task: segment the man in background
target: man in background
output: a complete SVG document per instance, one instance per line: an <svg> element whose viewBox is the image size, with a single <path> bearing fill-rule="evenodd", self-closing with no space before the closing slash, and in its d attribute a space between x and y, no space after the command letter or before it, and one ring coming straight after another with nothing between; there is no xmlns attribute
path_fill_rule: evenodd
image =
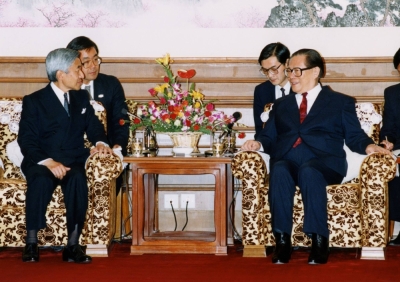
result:
<svg viewBox="0 0 400 282"><path fill-rule="evenodd" d="M96 44L89 38L84 36L80 36L73 39L66 47L80 52L80 59L82 63L82 70L84 74L83 83L81 88L87 90L91 99L102 103L107 113L107 136L110 146L114 149L121 150L122 155L126 155L129 133L129 124L120 125L120 119L129 120L127 113L127 104L126 106L124 91L121 84L117 78L113 76L100 73L100 65L103 60L99 56L99 50ZM116 191L118 196L122 183L122 174L116 179Z"/></svg>

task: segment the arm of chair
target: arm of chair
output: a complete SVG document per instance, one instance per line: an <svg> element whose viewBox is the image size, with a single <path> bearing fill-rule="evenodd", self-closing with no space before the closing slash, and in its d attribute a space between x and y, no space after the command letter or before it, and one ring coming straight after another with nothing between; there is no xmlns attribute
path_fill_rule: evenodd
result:
<svg viewBox="0 0 400 282"><path fill-rule="evenodd" d="M89 196L88 209L86 222L87 226L84 230L88 231L86 244L91 244L108 245L115 232L115 214L116 200L115 179L119 176L122 171L122 160L115 154L100 157L97 152L89 157L86 163L86 170L89 192Z"/></svg>
<svg viewBox="0 0 400 282"><path fill-rule="evenodd" d="M374 153L365 158L360 169L361 200L362 206L362 247L385 247L388 239L388 182L394 178L396 171L396 164L394 158L388 155L379 153Z"/></svg>
<svg viewBox="0 0 400 282"><path fill-rule="evenodd" d="M243 245L265 245L265 240L264 229L266 228L265 219L265 209L267 202L268 185L267 176L267 170L266 165L260 153L251 151L242 151L235 155L231 164L233 175L242 181L242 216L243 214L242 225L243 229L242 234Z"/></svg>

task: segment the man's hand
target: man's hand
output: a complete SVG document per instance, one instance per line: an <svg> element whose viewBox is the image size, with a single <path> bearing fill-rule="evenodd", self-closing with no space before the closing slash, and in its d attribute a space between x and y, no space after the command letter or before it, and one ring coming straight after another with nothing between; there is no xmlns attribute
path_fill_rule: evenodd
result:
<svg viewBox="0 0 400 282"><path fill-rule="evenodd" d="M102 157L108 154L112 154L113 152L111 148L107 146L100 142L98 142L96 146L92 149L91 149L90 153L93 154L97 152L99 153L100 157Z"/></svg>
<svg viewBox="0 0 400 282"><path fill-rule="evenodd" d="M66 167L62 164L51 159L49 159L44 162L41 164L47 167L54 175L57 178L61 180L66 174L70 169L69 167Z"/></svg>
<svg viewBox="0 0 400 282"><path fill-rule="evenodd" d="M253 140L247 140L241 147L241 151L247 151L245 150L254 151L258 151L261 147L261 146L260 142Z"/></svg>
<svg viewBox="0 0 400 282"><path fill-rule="evenodd" d="M369 144L366 149L366 153L369 154L375 153L377 152L387 154L391 156L393 155L392 152L387 149L384 148L374 144Z"/></svg>
<svg viewBox="0 0 400 282"><path fill-rule="evenodd" d="M385 146L383 147L389 150L392 150L394 145L392 144L394 143L392 143L387 140L383 140L380 144L382 144Z"/></svg>

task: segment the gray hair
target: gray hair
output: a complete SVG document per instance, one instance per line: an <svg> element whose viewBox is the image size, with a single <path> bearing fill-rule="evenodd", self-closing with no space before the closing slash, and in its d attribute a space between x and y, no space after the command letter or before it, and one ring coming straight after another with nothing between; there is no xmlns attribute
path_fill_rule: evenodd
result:
<svg viewBox="0 0 400 282"><path fill-rule="evenodd" d="M46 70L48 78L51 82L57 81L56 75L58 70L68 73L70 66L75 62L76 58L79 58L80 53L75 50L64 48L60 48L52 51L47 55L46 60Z"/></svg>

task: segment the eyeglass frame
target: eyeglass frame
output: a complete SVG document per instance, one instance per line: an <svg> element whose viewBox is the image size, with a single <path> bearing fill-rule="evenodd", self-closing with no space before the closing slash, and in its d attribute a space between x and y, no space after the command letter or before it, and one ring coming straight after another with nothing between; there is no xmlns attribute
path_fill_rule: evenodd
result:
<svg viewBox="0 0 400 282"><path fill-rule="evenodd" d="M276 67L274 66L268 69L265 69L265 68L261 66L261 68L259 70L262 74L267 76L270 75L274 75L278 74L280 66L282 66L282 62L280 65Z"/></svg>
<svg viewBox="0 0 400 282"><path fill-rule="evenodd" d="M285 68L284 73L287 78L289 78L292 73L294 74L295 77L301 77L304 70L309 70L314 68L317 66L313 66L313 67L302 68L296 67L292 69L288 68ZM300 75L297 75L293 73L293 71L298 69L299 71L300 69ZM287 74L287 70L290 70L290 74Z"/></svg>
<svg viewBox="0 0 400 282"><path fill-rule="evenodd" d="M84 62L82 62L82 64L83 68L88 69L90 67L90 63L93 63L94 66L99 66L102 62L102 58L100 57L96 57L98 58L95 58L88 60Z"/></svg>

